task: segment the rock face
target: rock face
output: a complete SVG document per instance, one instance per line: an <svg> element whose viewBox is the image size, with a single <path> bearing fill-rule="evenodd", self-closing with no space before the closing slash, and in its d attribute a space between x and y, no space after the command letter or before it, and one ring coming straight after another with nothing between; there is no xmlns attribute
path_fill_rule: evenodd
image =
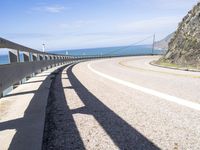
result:
<svg viewBox="0 0 200 150"><path fill-rule="evenodd" d="M164 61L169 63L173 63L178 65L185 66L187 65L196 66L200 65L200 1L192 10L188 12L188 13L183 19L181 23L179 24L178 28L173 37L169 43L168 47L169 47L167 52L164 57L159 60L160 61Z"/></svg>
<svg viewBox="0 0 200 150"><path fill-rule="evenodd" d="M168 50L168 45L174 35L174 33L172 33L163 39L159 41L155 42L155 49L160 50Z"/></svg>

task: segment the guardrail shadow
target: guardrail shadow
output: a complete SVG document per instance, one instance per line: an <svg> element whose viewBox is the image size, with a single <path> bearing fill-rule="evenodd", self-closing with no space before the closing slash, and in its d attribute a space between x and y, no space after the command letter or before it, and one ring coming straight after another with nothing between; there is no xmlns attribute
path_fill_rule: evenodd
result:
<svg viewBox="0 0 200 150"><path fill-rule="evenodd" d="M53 149L57 149L61 150L70 149L74 150L75 149L84 150L85 148L79 132L76 125L72 115L72 113L68 105L67 106L67 101L64 92L64 88L73 89L73 87L63 87L62 84L62 73L65 67L62 67L59 72L55 77L52 82L51 86L50 91L47 108L46 111L46 117L43 141L43 145L42 149L45 150ZM66 77L65 80L69 80Z"/></svg>
<svg viewBox="0 0 200 150"><path fill-rule="evenodd" d="M37 113L41 112L41 108L45 108L45 106L46 106L44 102L41 102L43 94L40 93L42 92L46 92L43 90L46 90L46 85L43 83L42 83L38 90L32 90L24 92L12 94L7 96L8 97L20 96L20 94L23 98L23 95L28 94L34 94L34 95L24 113L24 115L22 118L18 118L13 120L10 120L3 122L0 123L0 131L12 129L14 129L17 131L16 132L9 146L9 150L25 150L29 149L30 150L38 148L39 147L35 144L39 144L37 141L41 134L40 131L42 130L38 130L38 124L40 127L40 123L42 126L42 122L38 122L38 121L37 117L41 117L37 115L39 114ZM24 99L20 99L19 97L19 101Z"/></svg>
<svg viewBox="0 0 200 150"><path fill-rule="evenodd" d="M59 73L54 75L49 95L48 106L46 110L46 120L43 141L43 145L42 149L58 149L62 150L67 149L85 149L85 147L73 117L73 114L79 113L92 115L98 122L106 132L116 145L120 149L145 149L158 150L159 148L153 143L135 129L104 104L83 85L81 83L72 72L73 65L66 70L68 78L71 83L71 87L63 87L62 84L62 76L61 78L63 68L61 68ZM38 146L36 144L38 140L37 137L42 137L43 133L34 126L39 123L32 120L37 120L38 114L32 113L40 110L38 106L45 108L46 104L40 101L43 99L43 94L40 93L45 91L47 87L43 82L42 84L36 92L34 92L34 96L31 101L25 112L23 118L21 118L0 123L0 131L8 129L16 129L16 133L13 138L9 148L9 150L27 150L38 149ZM73 110L70 109L67 103L67 99L64 93L64 89L74 89L77 94L85 105L84 107Z"/></svg>
<svg viewBox="0 0 200 150"><path fill-rule="evenodd" d="M45 76L49 76L44 80L37 81L42 83L38 89L37 90L33 90L31 89L24 92L19 93L11 94L6 97L11 98L15 96L22 96L26 94L34 94L29 104L24 112L24 116L20 118L15 119L6 121L0 123L0 131L3 131L11 129L15 129L16 132L12 139L12 140L9 146L9 150L32 150L41 149L41 145L42 143L44 122L42 122L42 118L46 116L44 116L46 106L45 93L49 91L49 81L52 77L54 75L43 75ZM24 99L17 97L19 101ZM32 82L30 83L35 83L36 81ZM1 146L0 144L0 148L1 150Z"/></svg>
<svg viewBox="0 0 200 150"><path fill-rule="evenodd" d="M85 106L84 107L69 111L71 115L76 113L89 114L93 116L103 128L119 149L137 149L142 150L142 149L146 150L149 149L154 150L158 150L159 148L153 143L135 129L125 121L109 108L104 104L87 89L76 77L72 71L74 64L67 69L67 74L72 87L73 87L75 91Z"/></svg>

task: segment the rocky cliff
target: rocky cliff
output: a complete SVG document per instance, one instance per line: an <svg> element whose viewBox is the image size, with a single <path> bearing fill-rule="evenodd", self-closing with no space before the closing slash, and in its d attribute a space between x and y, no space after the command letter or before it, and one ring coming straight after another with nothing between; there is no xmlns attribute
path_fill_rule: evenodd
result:
<svg viewBox="0 0 200 150"><path fill-rule="evenodd" d="M188 12L188 14L184 17L182 21L179 25L178 28L173 37L169 43L168 48L168 50L164 57L163 57L158 61L160 62L164 62L176 64L182 66L190 65L192 66L196 66L200 65L200 1L192 10Z"/></svg>

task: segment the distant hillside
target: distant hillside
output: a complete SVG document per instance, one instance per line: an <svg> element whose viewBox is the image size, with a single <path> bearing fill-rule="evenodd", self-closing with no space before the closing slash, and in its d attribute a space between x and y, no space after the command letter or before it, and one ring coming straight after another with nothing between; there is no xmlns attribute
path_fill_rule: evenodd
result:
<svg viewBox="0 0 200 150"><path fill-rule="evenodd" d="M169 47L167 52L165 56L158 61L163 62L171 63L182 66L189 66L187 65L194 67L200 67L200 1L192 10L188 12L188 13L183 19L174 35L169 44Z"/></svg>
<svg viewBox="0 0 200 150"><path fill-rule="evenodd" d="M168 50L168 45L170 41L174 35L174 33L172 33L163 39L159 41L155 42L155 49L162 50Z"/></svg>

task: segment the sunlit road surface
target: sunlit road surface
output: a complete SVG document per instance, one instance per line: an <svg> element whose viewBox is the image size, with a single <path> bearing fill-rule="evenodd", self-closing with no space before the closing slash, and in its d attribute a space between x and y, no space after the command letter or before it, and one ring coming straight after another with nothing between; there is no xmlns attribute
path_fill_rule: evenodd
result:
<svg viewBox="0 0 200 150"><path fill-rule="evenodd" d="M129 57L109 59L105 59L85 62L70 66L64 69L61 81L66 99L67 108L71 115L70 124L72 125L67 129L74 129L68 134L66 130L66 147L70 148L89 149L200 149L200 73L196 72L190 72L168 69L152 66L148 63L159 58L156 56L140 56L138 57ZM69 141L68 136L74 136Z"/></svg>

